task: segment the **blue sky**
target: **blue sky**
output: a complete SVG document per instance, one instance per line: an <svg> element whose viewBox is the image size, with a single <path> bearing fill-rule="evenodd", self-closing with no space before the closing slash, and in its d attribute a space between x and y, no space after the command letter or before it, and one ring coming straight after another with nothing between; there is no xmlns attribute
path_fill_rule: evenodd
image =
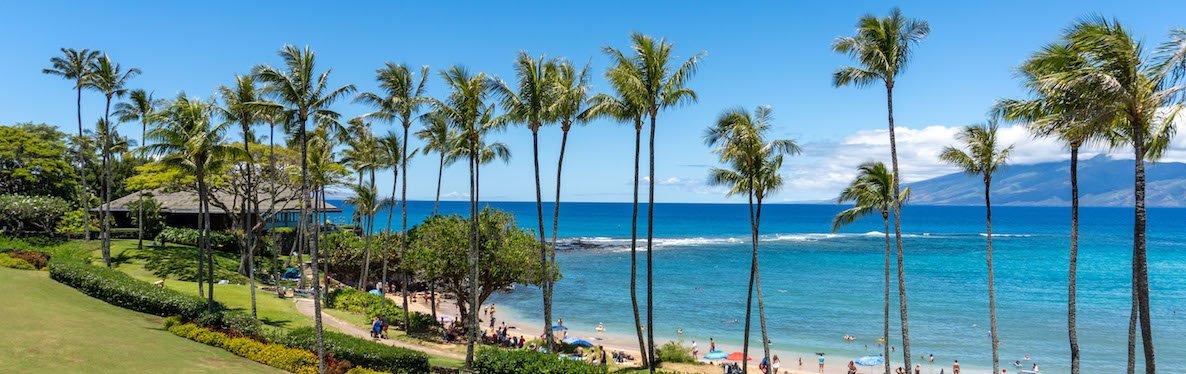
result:
<svg viewBox="0 0 1186 374"><path fill-rule="evenodd" d="M625 48L631 31L669 38L681 59L706 50L700 73L688 85L700 94L700 102L660 114L657 145L657 200L668 202L728 202L721 189L704 185L704 177L716 160L699 137L720 111L737 106L773 105L778 136L793 138L805 146L806 153L786 166L787 187L777 198L787 201L830 199L860 161L889 158L880 143L885 125L884 89L832 88L830 74L850 60L829 50L835 37L852 34L856 19L865 13L884 14L895 4L908 16L929 20L932 29L895 91L897 125L904 127L906 151L902 161L907 182L952 171L933 160L933 153L950 138L952 127L983 121L988 108L997 98L1024 95L1010 69L1080 16L1098 14L1117 18L1149 44L1160 43L1171 28L1186 27L1181 1L1141 2L1042 1L854 3L801 4L789 2L464 2L460 3L324 2L30 2L8 3L0 16L0 83L0 123L46 122L74 132L74 94L68 82L39 73L61 47L102 49L118 62L144 70L129 86L155 91L157 97L171 97L181 91L202 97L259 63L280 64L275 52L284 44L312 45L322 68L332 68L333 84L353 83L363 91L374 91L373 71L387 61L431 66L429 95L445 95L437 71L457 63L510 80L512 60L519 50L593 64L595 91L604 91L605 46ZM564 201L630 201L634 133L628 126L600 120L573 130L566 157ZM484 169L483 198L493 200L534 200L530 132L516 126L494 137L510 145L514 156L509 165L494 164ZM420 157L409 169L409 198L430 200L435 190L436 160ZM541 131L545 199L551 198L560 133L554 126ZM1016 130L1016 142L1028 144L1015 162L1036 162L1062 159L1058 145L1032 141ZM465 199L466 181L464 164L445 170L445 194L452 199ZM102 114L102 95L84 92L84 125L90 127ZM335 108L347 117L365 113L369 108L344 102ZM384 172L380 185L391 185L391 176ZM134 133L135 124L125 124L124 131ZM374 131L384 133L390 127L381 124Z"/></svg>

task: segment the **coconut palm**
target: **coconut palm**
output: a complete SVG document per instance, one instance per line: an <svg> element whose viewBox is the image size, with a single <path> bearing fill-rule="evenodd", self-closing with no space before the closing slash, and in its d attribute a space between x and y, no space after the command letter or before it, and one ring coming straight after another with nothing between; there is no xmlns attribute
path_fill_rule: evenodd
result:
<svg viewBox="0 0 1186 374"><path fill-rule="evenodd" d="M353 188L354 196L345 201L353 206L355 214L363 222L364 238L364 256L361 276L358 285L359 289L365 289L368 277L371 247L371 242L374 217L380 207L377 191L372 180L370 184L357 186Z"/></svg>
<svg viewBox="0 0 1186 374"><path fill-rule="evenodd" d="M551 286L546 275L550 268L547 244L545 238L539 160L539 131L541 127L553 121L553 115L550 109L554 101L552 85L555 63L541 56L533 57L520 50L514 64L514 70L518 80L513 88L500 79L491 79L491 90L498 98L506 114L508 120L526 126L532 133L538 230L541 276L542 282L543 312L544 348L549 352L553 351L552 306Z"/></svg>
<svg viewBox="0 0 1186 374"><path fill-rule="evenodd" d="M120 122L140 121L141 125L141 133L140 142L141 146L146 145L145 136L149 125L156 110L161 104L161 100L157 100L153 98L153 94L142 89L134 89L128 95L128 101L122 102L116 104L114 113ZM143 224L144 220L143 213L143 209L138 209L138 237L137 248L143 250ZM144 196L143 191L141 191L139 197L142 203ZM139 157L144 158L143 147Z"/></svg>
<svg viewBox="0 0 1186 374"><path fill-rule="evenodd" d="M587 63L579 72L569 61L557 60L555 64L555 72L552 76L551 83L554 98L550 110L560 126L562 134L560 149L557 166L556 189L555 199L553 207L551 248L549 252L549 264L555 264L555 249L557 244L563 162L569 133L573 125L586 123L589 115L586 105L589 98L590 90L588 79L589 67ZM553 289L549 278L544 277L548 284L549 300Z"/></svg>
<svg viewBox="0 0 1186 374"><path fill-rule="evenodd" d="M329 109L332 104L355 90L354 85L346 85L331 89L328 82L330 71L317 73L315 66L315 53L308 47L301 49L288 44L278 53L284 61L284 68L280 69L265 65L256 66L254 70L255 77L265 84L264 91L279 104L284 105L283 117L290 119L285 122L295 128L296 137L301 147L301 194L302 198L300 227L301 235L300 245L305 246L309 233L310 215L308 210L314 206L310 200L311 192L308 180L307 138L306 129L311 118L319 123L339 119L339 114ZM313 266L315 323L319 372L325 372L325 357L320 296L320 281L318 270ZM319 233L312 235L310 250L311 260L317 265L317 243Z"/></svg>
<svg viewBox="0 0 1186 374"><path fill-rule="evenodd" d="M453 151L450 147L453 145L454 140L457 136L456 131L449 128L447 118L436 112L431 112L421 117L425 127L414 134L423 141L424 145L421 151L425 156L431 152L435 152L439 154L438 176L436 194L433 213L434 216L438 214L440 197L444 167L449 166L446 163L446 156Z"/></svg>
<svg viewBox="0 0 1186 374"><path fill-rule="evenodd" d="M889 215L895 204L902 205L909 199L910 187L905 188L895 199L892 189L894 177L882 162L866 162L859 166L857 176L841 193L836 202L841 203L852 202L854 206L839 213L833 218L833 232L838 231L841 227L852 223L862 217L875 213L880 214L884 225L885 253L884 278L885 286L884 295L883 356L886 357L885 370L887 374L891 373L889 336L890 332L891 247Z"/></svg>
<svg viewBox="0 0 1186 374"><path fill-rule="evenodd" d="M900 195L900 181L893 113L893 92L898 76L904 72L912 54L912 48L929 34L929 24L924 20L916 20L905 17L898 8L894 8L887 17L879 18L871 14L861 17L857 23L856 36L838 38L833 45L833 51L852 57L860 65L840 67L833 75L833 84L837 87L852 85L859 87L871 86L880 80L886 89L888 126L894 195ZM911 367L911 357L901 232L901 218L900 205L893 208L894 235L898 253L897 260L900 310L903 354L905 367Z"/></svg>
<svg viewBox="0 0 1186 374"><path fill-rule="evenodd" d="M1186 68L1186 31L1176 30L1153 56L1146 53L1141 42L1135 39L1119 22L1098 18L1090 18L1073 24L1062 38L1068 47L1083 60L1084 68L1042 76L1039 80L1042 86L1061 92L1078 92L1090 94L1086 100L1091 100L1083 117L1110 124L1112 144L1130 146L1134 153L1133 307L1130 317L1129 371L1135 370L1135 329L1139 318L1146 373L1156 373L1155 354L1149 310L1145 194L1145 162L1158 160L1167 148L1174 131L1174 123L1183 107L1182 94L1186 86L1178 85Z"/></svg>
<svg viewBox="0 0 1186 374"><path fill-rule="evenodd" d="M121 97L128 91L125 87L127 81L141 72L138 68L131 68L124 71L121 65L113 61L105 54L91 61L89 69L91 73L86 81L86 86L102 93L106 99L106 103L103 122L110 125L110 111L113 98ZM101 207L102 231L102 238L101 250L103 254L105 264L110 268L110 210L109 203L111 199L110 184L110 154L105 153L103 157L104 161L103 196L103 203ZM111 144L105 144L101 149L111 149ZM104 138L110 141L110 136Z"/></svg>
<svg viewBox="0 0 1186 374"><path fill-rule="evenodd" d="M354 206L356 220L362 224L365 240L362 270L357 287L365 291L369 274L370 244L373 227L373 216L379 207L377 192L375 188L375 170L383 165L379 153L379 142L371 133L370 124L365 122L360 118L353 118L349 122L356 135L347 143L349 147L344 150L343 164L351 165L358 173L358 184L354 187L355 197L350 203ZM370 179L368 184L363 184L364 174L369 173Z"/></svg>
<svg viewBox="0 0 1186 374"><path fill-rule="evenodd" d="M409 130L415 115L429 100L425 95L425 85L429 70L428 65L421 68L419 80L414 79L413 73L406 65L389 63L376 71L376 78L382 90L381 94L363 93L357 97L356 101L368 104L378 109L368 116L390 121L399 120L402 125L404 143L401 148L403 153L400 164L402 171L402 184L401 201L406 201L407 175L407 142ZM401 222L400 252L401 259L407 248L407 213L406 204L401 204ZM401 290L404 311L409 309L407 286L410 280L406 271L401 271ZM405 312L404 319L405 326L410 326L410 315Z"/></svg>
<svg viewBox="0 0 1186 374"><path fill-rule="evenodd" d="M783 181L779 173L784 156L798 154L801 150L793 140L783 139L767 141L767 132L771 129L772 109L767 106L760 106L752 113L743 108L733 108L722 113L714 125L706 129L704 137L707 146L716 147L713 152L720 155L720 161L729 165L730 169L714 168L710 171L709 184L729 187L728 196L746 194L749 200L751 231L752 254L747 303L745 335L743 341L743 356L748 356L750 324L753 298L756 289L765 361L769 362L771 355L761 287L758 251L762 200L783 187ZM743 366L743 373L749 369Z"/></svg>
<svg viewBox="0 0 1186 374"><path fill-rule="evenodd" d="M961 144L961 148L946 146L939 156L941 160L959 168L967 174L980 176L984 184L984 191L986 214L987 269L990 330L992 350L993 373L999 372L999 336L997 330L996 305L994 286L994 274L992 254L992 230L990 190L993 174L1004 167L1014 145L1002 146L997 136L997 122L993 120L985 124L967 126L955 136Z"/></svg>
<svg viewBox="0 0 1186 374"><path fill-rule="evenodd" d="M610 81L621 81L630 86L635 93L628 99L640 101L644 112L650 120L650 165L648 182L649 186L647 220L647 326L653 326L653 263L654 173L654 145L658 111L668 108L694 102L697 98L696 92L686 87L687 82L696 71L704 52L691 57L678 66L672 66L671 50L674 46L663 38L656 40L649 36L634 32L631 36L633 55L628 55L616 49L606 47L605 51L611 58L615 66L630 65L629 69L610 68L609 74L620 74L625 76L619 77L611 77ZM650 363L654 363L654 329L647 329L648 348L646 354Z"/></svg>
<svg viewBox="0 0 1186 374"><path fill-rule="evenodd" d="M588 119L606 117L621 122L633 123L635 135L633 194L631 234L631 254L630 291L635 330L639 344L639 352L647 352L647 344L643 334L638 303L637 288L637 238L639 197L641 135L645 113L643 100L639 98L644 94L638 90L631 77L636 76L630 71L635 68L633 64L620 63L613 67L605 74L617 96L606 94L597 94L590 98L590 106L586 114ZM650 360L644 353L641 357L643 367L649 367Z"/></svg>
<svg viewBox="0 0 1186 374"><path fill-rule="evenodd" d="M81 93L83 88L87 86L87 81L91 73L90 69L94 60L98 58L100 51L96 50L83 49L79 51L72 48L60 48L63 56L50 58L52 67L43 69L44 74L58 76L64 79L73 80L76 93L76 108L77 114L78 136L83 137L83 130L81 108ZM89 210L89 194L86 179L86 171L84 154L80 152L77 166L79 171L81 193L79 197L79 207L85 211ZM84 217L84 237L86 241L90 240L90 216L89 212Z"/></svg>
<svg viewBox="0 0 1186 374"><path fill-rule="evenodd" d="M1079 222L1078 161L1080 148L1089 143L1102 141L1109 132L1110 124L1084 114L1092 113L1090 94L1062 91L1052 87L1042 85L1041 78L1051 74L1062 74L1085 67L1085 61L1065 43L1059 42L1047 46L1035 54L1018 68L1018 73L1034 98L1021 100L1010 99L1000 100L994 110L1005 120L1027 123L1031 133L1036 136L1056 138L1070 149L1071 218L1068 285L1068 335L1071 358L1071 374L1079 374L1080 358L1076 323L1077 319L1077 270Z"/></svg>
<svg viewBox="0 0 1186 374"><path fill-rule="evenodd" d="M262 108L256 104L262 99L254 77L236 75L233 86L220 86L217 91L225 107L220 110L224 118L239 125L242 137L244 160L242 166L245 171L244 197L239 211L243 219L243 244L245 257L240 260L239 272L248 275L253 318L257 316L255 293L255 237L256 223L254 219L259 211L258 205L252 206L255 189L252 178L256 164L249 146L256 141L253 126L260 122L263 116Z"/></svg>
<svg viewBox="0 0 1186 374"><path fill-rule="evenodd" d="M147 151L160 156L160 162L185 171L195 176L198 191L200 218L199 256L205 254L208 265L212 266L213 255L209 240L211 228L209 209L209 173L226 168L229 164L242 159L242 150L226 143L224 138L231 122L214 123L213 118L215 111L213 103L204 102L181 95L155 116L154 122L159 125L148 132L147 139L153 143L146 146ZM213 278L208 282L209 288L206 293L208 309L214 310L215 306L213 299Z"/></svg>

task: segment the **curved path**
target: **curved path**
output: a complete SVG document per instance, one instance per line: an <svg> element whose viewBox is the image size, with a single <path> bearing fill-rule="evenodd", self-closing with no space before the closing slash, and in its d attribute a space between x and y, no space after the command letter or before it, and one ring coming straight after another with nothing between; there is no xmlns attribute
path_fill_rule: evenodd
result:
<svg viewBox="0 0 1186 374"><path fill-rule="evenodd" d="M464 360L466 356L458 353L401 341L393 339L388 339L376 340L370 337L370 333L362 328L341 320L323 312L322 317L323 324L328 327L335 329L342 333L392 346L409 349L426 353L435 356ZM296 298L295 303L296 309L302 314L312 318L314 317L314 307L312 299Z"/></svg>

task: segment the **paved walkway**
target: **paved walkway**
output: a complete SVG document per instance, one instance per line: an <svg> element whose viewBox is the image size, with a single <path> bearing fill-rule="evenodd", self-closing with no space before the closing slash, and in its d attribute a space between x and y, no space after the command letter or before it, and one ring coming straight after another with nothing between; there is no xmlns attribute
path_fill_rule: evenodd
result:
<svg viewBox="0 0 1186 374"><path fill-rule="evenodd" d="M464 360L465 355L458 353L434 348L392 339L388 339L376 340L370 337L370 332L362 328L336 318L323 312L322 317L323 325L329 328L335 329L342 333L392 346L404 348L422 352L435 356ZM296 298L295 301L296 309L301 313L311 318L314 318L314 305L312 299Z"/></svg>

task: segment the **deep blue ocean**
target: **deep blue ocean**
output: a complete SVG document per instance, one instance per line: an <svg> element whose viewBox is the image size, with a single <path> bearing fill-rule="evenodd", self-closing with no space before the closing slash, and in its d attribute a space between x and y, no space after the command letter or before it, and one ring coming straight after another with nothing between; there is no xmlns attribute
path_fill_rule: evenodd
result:
<svg viewBox="0 0 1186 374"><path fill-rule="evenodd" d="M874 342L882 328L884 241L881 217L871 216L837 233L831 233L831 217L845 207L834 205L765 205L763 215L760 255L768 321L774 350L786 352L822 352L849 357L880 353ZM749 264L748 214L744 204L656 204L654 258L656 339L675 339L677 328L685 332L680 338L705 342L712 336L728 351L739 349L742 338ZM908 206L902 211L912 355L931 354L947 369L954 358L968 368L990 367L983 207ZM1066 333L1066 310L1070 208L1032 207L995 207L994 212L994 257L1002 365L1016 373L1011 363L1029 354L1045 373L1068 373L1069 351ZM590 331L601 321L610 333L633 334L629 295L630 203L563 203L559 234L567 249L556 254L564 278L556 284L555 315L576 331ZM1078 288L1078 318L1082 365L1086 373L1121 373L1125 368L1128 318L1131 300L1132 208L1082 208ZM1148 210L1148 255L1153 329L1159 367L1166 372L1186 372L1186 209L1153 209ZM520 318L542 319L539 289L519 286L514 292L494 296L494 302L514 310ZM534 202L484 202L515 214L522 228L536 227ZM409 203L409 226L432 213L432 201ZM900 348L896 282L892 290L891 344ZM466 214L469 202L441 202L442 213ZM640 247L645 248L645 203L640 208ZM550 236L551 204L545 204L546 227ZM349 223L349 206L333 220ZM760 344L755 313L752 345ZM640 251L640 292L642 285L644 251ZM386 226L386 212L381 212L376 227ZM854 343L841 340L844 334L858 337ZM399 209L392 226L398 229ZM901 363L900 349L892 360Z"/></svg>

